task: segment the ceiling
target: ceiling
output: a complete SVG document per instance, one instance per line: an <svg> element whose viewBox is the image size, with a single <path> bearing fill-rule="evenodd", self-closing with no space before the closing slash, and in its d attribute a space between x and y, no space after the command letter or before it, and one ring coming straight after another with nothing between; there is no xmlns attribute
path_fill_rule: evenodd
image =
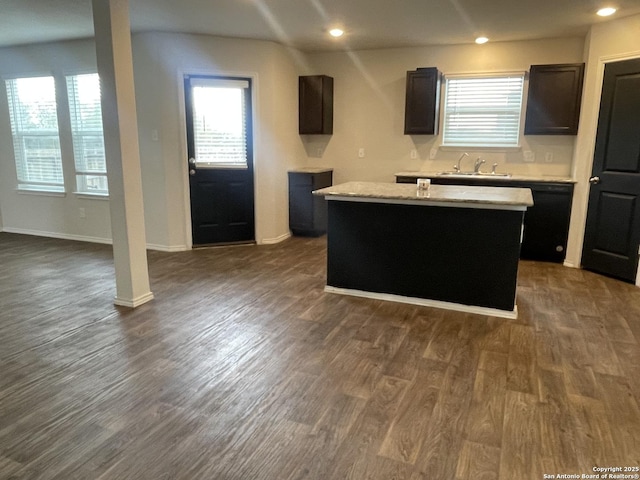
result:
<svg viewBox="0 0 640 480"><path fill-rule="evenodd" d="M504 41L583 36L591 24L609 20L595 16L595 11L608 0L129 0L132 32L160 31L198 33L221 36L270 40L292 46L304 51L318 51L347 49L354 50L413 46L469 43L481 33L494 41ZM0 46L4 46L89 37L93 36L91 0L0 0ZM611 19L640 13L640 0L615 0L619 10ZM331 39L326 30L335 25L341 25L346 33L341 39Z"/></svg>

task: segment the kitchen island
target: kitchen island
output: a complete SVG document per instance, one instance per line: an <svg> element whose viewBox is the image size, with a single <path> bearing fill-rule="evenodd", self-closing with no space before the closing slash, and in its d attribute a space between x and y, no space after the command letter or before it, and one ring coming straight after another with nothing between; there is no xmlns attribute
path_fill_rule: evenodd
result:
<svg viewBox="0 0 640 480"><path fill-rule="evenodd" d="M515 301L522 226L526 208L533 205L530 189L515 188L433 185L426 191L420 190L415 185L386 183L350 182L318 190L314 194L324 196L328 201L327 291L332 292L510 318L518 316Z"/></svg>

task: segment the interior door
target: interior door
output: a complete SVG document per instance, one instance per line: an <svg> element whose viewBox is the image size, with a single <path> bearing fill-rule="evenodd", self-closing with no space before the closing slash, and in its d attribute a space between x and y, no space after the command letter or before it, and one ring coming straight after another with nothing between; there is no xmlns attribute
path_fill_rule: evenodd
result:
<svg viewBox="0 0 640 480"><path fill-rule="evenodd" d="M194 246L214 244L246 243L255 241L254 208L254 178L252 142L251 80L244 78L198 76L185 76L185 98L187 130L192 236Z"/></svg>
<svg viewBox="0 0 640 480"><path fill-rule="evenodd" d="M583 267L635 283L636 277L640 240L640 59L606 64L595 149L582 261Z"/></svg>

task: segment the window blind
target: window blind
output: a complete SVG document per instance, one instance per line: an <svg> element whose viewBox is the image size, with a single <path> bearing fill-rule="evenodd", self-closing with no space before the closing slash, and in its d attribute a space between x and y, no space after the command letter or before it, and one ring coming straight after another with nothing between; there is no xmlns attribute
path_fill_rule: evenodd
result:
<svg viewBox="0 0 640 480"><path fill-rule="evenodd" d="M100 84L98 74L66 76L75 161L77 190L84 193L107 194L108 192L101 106Z"/></svg>
<svg viewBox="0 0 640 480"><path fill-rule="evenodd" d="M447 78L446 82L443 139L443 146L512 147L518 146L520 125L524 74L503 76Z"/></svg>
<svg viewBox="0 0 640 480"><path fill-rule="evenodd" d="M200 167L247 168L246 110L245 99L245 91L249 86L246 81L240 81L209 79L192 79L194 121L195 157L197 163Z"/></svg>
<svg viewBox="0 0 640 480"><path fill-rule="evenodd" d="M6 81L6 85L18 181L18 188L36 190L64 192L64 185L57 115L55 82L53 76L11 79Z"/></svg>

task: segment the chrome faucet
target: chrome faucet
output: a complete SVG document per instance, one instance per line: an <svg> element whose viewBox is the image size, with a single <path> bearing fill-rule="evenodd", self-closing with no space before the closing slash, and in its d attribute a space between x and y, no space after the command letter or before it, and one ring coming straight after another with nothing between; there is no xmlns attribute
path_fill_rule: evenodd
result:
<svg viewBox="0 0 640 480"><path fill-rule="evenodd" d="M481 165L485 163L486 162L485 160L478 157L475 162L474 167L474 173L479 173L480 171Z"/></svg>
<svg viewBox="0 0 640 480"><path fill-rule="evenodd" d="M461 172L461 168L460 166L462 159L469 155L465 151L460 157L457 162L457 164L453 166L455 172L459 173Z"/></svg>

